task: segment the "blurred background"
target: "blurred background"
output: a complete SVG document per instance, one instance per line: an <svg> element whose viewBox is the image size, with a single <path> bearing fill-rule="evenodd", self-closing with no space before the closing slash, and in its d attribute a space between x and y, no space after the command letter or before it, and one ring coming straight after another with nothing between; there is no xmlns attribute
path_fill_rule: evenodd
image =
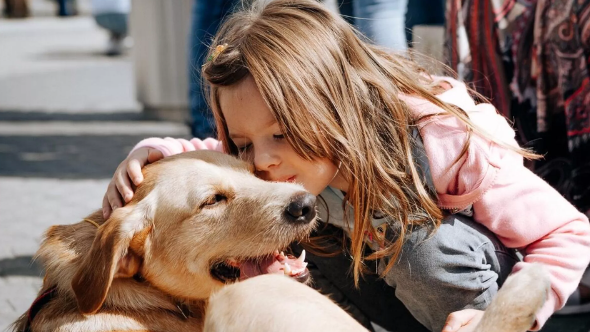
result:
<svg viewBox="0 0 590 332"><path fill-rule="evenodd" d="M229 0L2 0L0 23L0 332L30 307L41 284L42 271L31 261L44 232L50 225L73 223L99 208L109 180L117 166L137 142L146 137L206 137L212 134L210 116L201 94L198 72L210 40L220 21L238 1ZM404 51L409 47L448 64L468 82L482 82L474 73L486 72L491 82L501 74L482 70L466 60L475 59L477 44L467 45L457 37L465 34L454 24L445 24L445 16L452 17L451 22L468 21L456 15L460 8L444 8L444 0L399 0L382 1L386 7L364 6L362 1L325 0L325 5L337 12L376 42L398 51ZM560 162L545 170L557 185L565 183L569 198L585 199L586 192L569 192L577 188L570 176L575 169L562 152ZM590 332L590 314L553 317L542 331ZM424 61L431 71L442 72L442 66L432 61ZM524 124L536 109L520 113ZM538 142L537 138L526 137L522 143ZM584 201L578 205L584 212L588 209ZM576 150L577 154L590 154L588 150ZM571 151L561 145L557 151ZM487 96L498 102L497 95Z"/></svg>

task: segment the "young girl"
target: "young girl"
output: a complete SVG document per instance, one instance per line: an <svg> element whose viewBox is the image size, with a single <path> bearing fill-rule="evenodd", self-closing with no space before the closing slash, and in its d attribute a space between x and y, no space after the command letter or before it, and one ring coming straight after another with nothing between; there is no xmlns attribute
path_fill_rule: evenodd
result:
<svg viewBox="0 0 590 332"><path fill-rule="evenodd" d="M590 228L588 220L546 183L523 166L523 157L535 157L517 146L512 129L489 103L476 104L463 84L453 79L429 76L409 60L368 43L340 18L312 0L276 0L235 13L220 29L202 71L210 89L210 101L216 120L219 142L212 139L201 140L148 139L140 142L117 170L106 193L103 205L105 215L133 197L132 185L142 182L141 167L163 157L195 149L216 148L253 163L258 177L270 181L295 181L322 198L324 203L319 205L321 219L344 230L350 240L353 280L359 284L365 265L377 259L376 269L415 319L431 331L470 331L508 274L517 273L525 264L542 263L551 275L552 289L532 328L540 329L551 314L562 306L576 287L590 259ZM346 276L347 270L335 271L326 267L322 273L337 284L334 275ZM516 262L511 250L505 248L517 248L524 256L523 262ZM382 303L365 295L360 302Z"/></svg>

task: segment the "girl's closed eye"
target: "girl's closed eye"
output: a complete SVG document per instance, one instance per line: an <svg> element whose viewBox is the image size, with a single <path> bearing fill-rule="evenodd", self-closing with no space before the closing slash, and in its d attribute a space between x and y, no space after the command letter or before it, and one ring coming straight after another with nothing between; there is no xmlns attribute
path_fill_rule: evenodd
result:
<svg viewBox="0 0 590 332"><path fill-rule="evenodd" d="M238 152L243 153L248 151L252 145L251 143L246 143L248 144L236 145Z"/></svg>
<svg viewBox="0 0 590 332"><path fill-rule="evenodd" d="M284 134L274 134L273 137L274 140L281 140L285 138Z"/></svg>

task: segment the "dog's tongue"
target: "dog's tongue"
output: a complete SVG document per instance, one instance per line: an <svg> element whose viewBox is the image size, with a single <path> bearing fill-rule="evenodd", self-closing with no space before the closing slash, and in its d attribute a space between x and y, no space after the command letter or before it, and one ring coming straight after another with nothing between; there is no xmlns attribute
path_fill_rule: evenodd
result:
<svg viewBox="0 0 590 332"><path fill-rule="evenodd" d="M263 274L279 274L294 277L305 272L307 264L305 261L305 251L303 251L299 258L288 256L281 252L276 251L273 255L262 259L252 260L247 260L240 265L240 280L242 280Z"/></svg>

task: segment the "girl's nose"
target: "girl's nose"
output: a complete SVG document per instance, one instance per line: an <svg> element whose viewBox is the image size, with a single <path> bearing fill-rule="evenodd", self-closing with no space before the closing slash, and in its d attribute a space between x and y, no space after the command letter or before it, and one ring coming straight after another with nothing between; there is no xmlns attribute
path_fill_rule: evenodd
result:
<svg viewBox="0 0 590 332"><path fill-rule="evenodd" d="M271 150L260 150L255 151L254 162L255 169L262 172L271 170L274 167L278 166L280 163L280 159L278 155Z"/></svg>

